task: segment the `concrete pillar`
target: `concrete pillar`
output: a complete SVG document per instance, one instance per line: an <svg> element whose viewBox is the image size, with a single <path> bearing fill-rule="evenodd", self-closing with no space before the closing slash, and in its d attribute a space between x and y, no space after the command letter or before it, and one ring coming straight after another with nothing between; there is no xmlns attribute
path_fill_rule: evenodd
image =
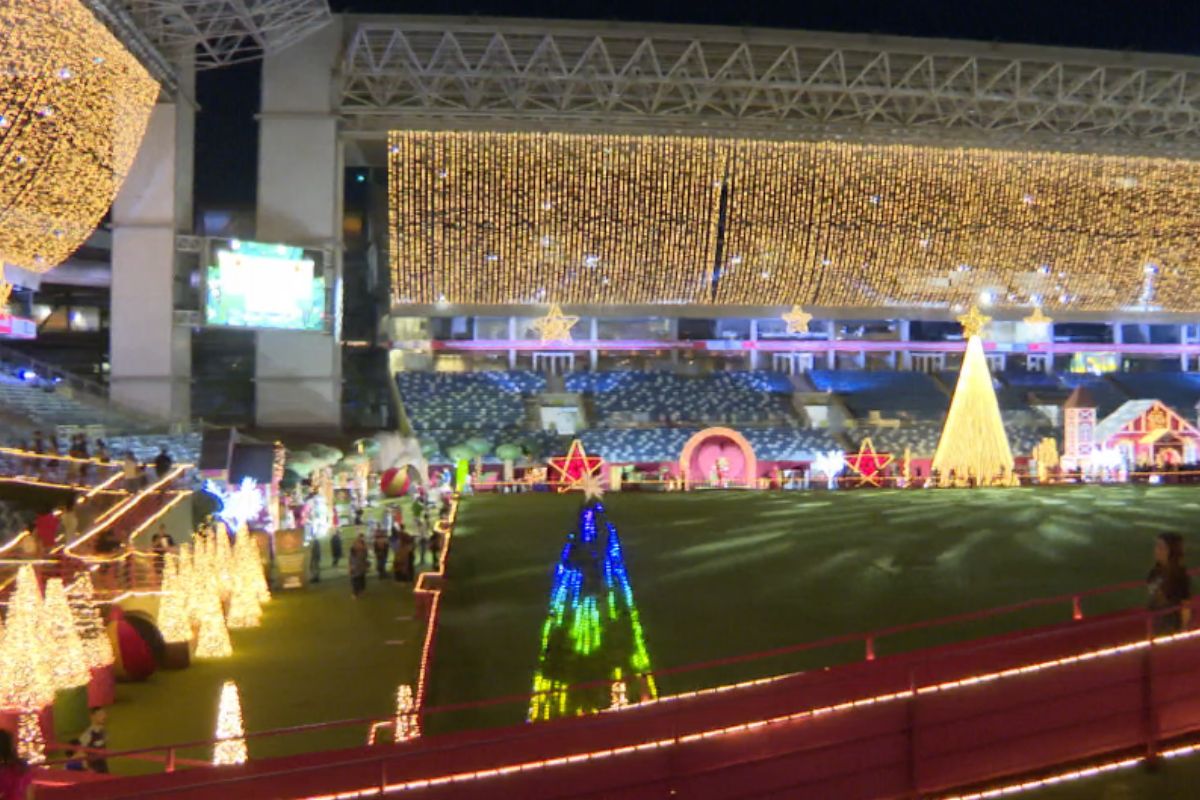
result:
<svg viewBox="0 0 1200 800"><path fill-rule="evenodd" d="M900 320L898 324L899 331L899 341L906 343L911 343L911 324L910 320ZM900 366L905 370L912 371L912 354L910 348L905 348L900 355Z"/></svg>
<svg viewBox="0 0 1200 800"><path fill-rule="evenodd" d="M508 320L508 337L510 342L516 341L517 337L518 326L516 317L510 316ZM515 370L517 365L517 350L511 347L508 351L508 360L509 368Z"/></svg>
<svg viewBox="0 0 1200 800"><path fill-rule="evenodd" d="M836 323L832 319L825 322L827 333L826 341L827 339L826 363L827 369L832 370L836 368L836 354L832 346L836 339Z"/></svg>
<svg viewBox="0 0 1200 800"><path fill-rule="evenodd" d="M593 345L589 350L589 364L592 371L598 370L598 349L594 344L599 340L598 317L592 317L589 322L589 338Z"/></svg>
<svg viewBox="0 0 1200 800"><path fill-rule="evenodd" d="M341 24L336 22L281 53L263 61L256 236L261 241L325 248L332 252L335 283L340 283L341 255L342 160L336 118L331 107L330 84L340 50ZM341 353L336 323L333 333L278 331L260 331L256 337L256 422L263 427L339 427L341 415ZM336 320L341 309L333 309Z"/></svg>
<svg viewBox="0 0 1200 800"><path fill-rule="evenodd" d="M1111 336L1113 344L1123 344L1123 327L1121 322L1111 323Z"/></svg>
<svg viewBox="0 0 1200 800"><path fill-rule="evenodd" d="M759 328L757 319L751 319L749 325L749 340L753 343L750 352L750 370L758 370L760 366L760 356L756 344L759 339Z"/></svg>
<svg viewBox="0 0 1200 800"><path fill-rule="evenodd" d="M112 261L110 359L110 393L114 401L165 420L184 421L190 419L191 336L189 327L174 325L174 296L176 257L176 234L191 231L194 128L193 71L182 67L180 100L157 105L152 111L144 139L128 175L112 206Z"/></svg>

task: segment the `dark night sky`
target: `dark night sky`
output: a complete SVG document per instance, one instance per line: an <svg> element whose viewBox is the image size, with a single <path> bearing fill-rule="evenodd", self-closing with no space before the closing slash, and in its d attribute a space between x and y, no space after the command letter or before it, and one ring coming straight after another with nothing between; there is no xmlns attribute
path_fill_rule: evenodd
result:
<svg viewBox="0 0 1200 800"><path fill-rule="evenodd" d="M641 21L751 26L967 39L1109 49L1200 54L1200 4L1190 0L874 0L789 0L786 4L745 0L739 2L623 0L442 0L422 4L397 0L329 0L334 12L508 16ZM257 138L254 117L258 107L257 66L250 65L203 73L198 80L197 96L202 108L197 120L196 192L199 206L251 206L254 196Z"/></svg>

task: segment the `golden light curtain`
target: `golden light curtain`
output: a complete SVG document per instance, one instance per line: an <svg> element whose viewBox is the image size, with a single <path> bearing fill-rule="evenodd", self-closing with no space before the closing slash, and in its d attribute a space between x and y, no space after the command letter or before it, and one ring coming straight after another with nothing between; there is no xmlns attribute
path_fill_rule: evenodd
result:
<svg viewBox="0 0 1200 800"><path fill-rule="evenodd" d="M134 158L160 87L118 40L77 0L0 0L0 261L41 273L62 262L87 239L109 208Z"/></svg>
<svg viewBox="0 0 1200 800"><path fill-rule="evenodd" d="M998 306L1104 311L1127 307L1184 311L1200 310L1200 163L1181 160L894 145L537 134L393 132L390 138L392 261L398 300L407 302L504 303L717 303L725 305L891 306L968 306L982 299Z"/></svg>
<svg viewBox="0 0 1200 800"><path fill-rule="evenodd" d="M725 142L677 137L592 136L547 134L393 132L389 139L391 248L395 293L404 302L499 303L616 303L697 302L705 296L717 229L721 170L727 159Z"/></svg>

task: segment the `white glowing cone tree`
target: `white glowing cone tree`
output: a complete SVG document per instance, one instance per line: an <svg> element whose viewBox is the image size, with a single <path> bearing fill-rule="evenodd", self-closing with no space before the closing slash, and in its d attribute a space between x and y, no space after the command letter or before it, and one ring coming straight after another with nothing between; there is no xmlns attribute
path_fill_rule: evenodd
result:
<svg viewBox="0 0 1200 800"><path fill-rule="evenodd" d="M61 578L49 578L46 583L45 595L42 607L42 640L47 652L46 661L49 668L51 682L56 690L69 689L86 685L90 680L90 669Z"/></svg>
<svg viewBox="0 0 1200 800"><path fill-rule="evenodd" d="M177 643L190 642L192 635L192 629L188 613L186 587L182 586L179 573L180 560L173 554L168 553L165 557L162 586L162 593L160 597L157 624L165 642L170 644Z"/></svg>
<svg viewBox="0 0 1200 800"><path fill-rule="evenodd" d="M88 572L82 572L68 588L67 594L76 628L89 668L94 669L102 669L114 663L115 655L104 621L95 601L93 584Z"/></svg>
<svg viewBox="0 0 1200 800"><path fill-rule="evenodd" d="M248 756L238 687L234 681L228 679L223 685L219 702L212 763L216 765L233 765L245 763Z"/></svg>
<svg viewBox="0 0 1200 800"><path fill-rule="evenodd" d="M253 575L241 564L236 564L233 573L233 587L230 597L227 624L230 629L242 629L260 626L262 611L258 600L257 589Z"/></svg>
<svg viewBox="0 0 1200 800"><path fill-rule="evenodd" d="M248 528L244 525L239 531L235 548L235 560L238 571L247 576L256 593L257 599L260 605L270 601L271 595L261 559L259 548Z"/></svg>
<svg viewBox="0 0 1200 800"><path fill-rule="evenodd" d="M969 313L959 318L968 341L961 370L932 466L939 474L941 485L964 484L973 480L977 485L1010 484L1014 482L1013 468L1014 462L980 336L989 319L973 307Z"/></svg>
<svg viewBox="0 0 1200 800"><path fill-rule="evenodd" d="M196 599L199 624L195 654L196 658L224 658L232 655L232 646L229 636L219 591L212 572L208 570L201 574L198 570L192 577L197 583L203 579L203 586L199 589Z"/></svg>
<svg viewBox="0 0 1200 800"><path fill-rule="evenodd" d="M4 639L0 647L0 707L8 711L36 713L53 701L55 688L51 678L46 656L46 640L41 629L42 613L42 598L33 566L25 564L18 573L15 590L9 601Z"/></svg>

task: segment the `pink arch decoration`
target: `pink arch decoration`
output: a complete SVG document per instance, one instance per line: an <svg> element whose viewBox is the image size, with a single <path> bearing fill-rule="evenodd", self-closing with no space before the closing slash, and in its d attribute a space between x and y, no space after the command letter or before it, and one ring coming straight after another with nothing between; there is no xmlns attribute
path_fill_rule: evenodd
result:
<svg viewBox="0 0 1200 800"><path fill-rule="evenodd" d="M733 429L722 427L712 427L694 434L684 445L679 461L681 473L689 483L707 482L713 465L718 458L724 458L728 466L727 478L732 483L753 487L757 479L757 460L752 447L743 435Z"/></svg>

